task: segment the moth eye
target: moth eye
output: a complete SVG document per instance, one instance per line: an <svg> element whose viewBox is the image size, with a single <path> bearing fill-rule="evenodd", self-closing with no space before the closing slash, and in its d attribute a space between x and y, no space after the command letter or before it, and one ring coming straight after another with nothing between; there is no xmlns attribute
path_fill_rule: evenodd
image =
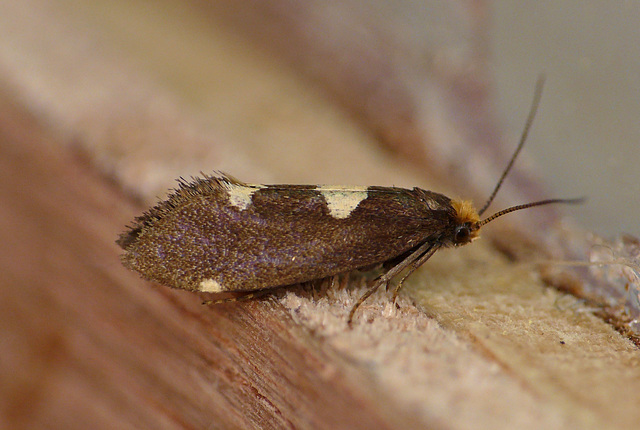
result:
<svg viewBox="0 0 640 430"><path fill-rule="evenodd" d="M470 237L470 230L468 225L465 224L457 227L455 232L454 243L457 244L463 244L468 242Z"/></svg>

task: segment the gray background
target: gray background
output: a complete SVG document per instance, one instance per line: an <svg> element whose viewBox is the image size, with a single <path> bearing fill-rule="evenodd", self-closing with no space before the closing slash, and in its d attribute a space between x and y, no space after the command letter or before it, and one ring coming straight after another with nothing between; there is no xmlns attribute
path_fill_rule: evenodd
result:
<svg viewBox="0 0 640 430"><path fill-rule="evenodd" d="M640 1L519 1L497 0L492 3L491 17L492 41L491 51L495 82L498 92L498 114L508 138L516 142L529 106L536 77L541 71L546 74L547 80L540 110L526 149L527 155L534 159L540 172L547 180L552 195L561 197L588 196L588 202L569 212L590 230L610 237L624 231L640 237L640 172L638 166L640 157Z"/></svg>

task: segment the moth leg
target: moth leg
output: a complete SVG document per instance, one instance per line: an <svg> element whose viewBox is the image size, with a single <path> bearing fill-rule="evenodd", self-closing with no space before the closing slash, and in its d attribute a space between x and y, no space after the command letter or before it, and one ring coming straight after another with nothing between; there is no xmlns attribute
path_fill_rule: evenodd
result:
<svg viewBox="0 0 640 430"><path fill-rule="evenodd" d="M346 274L342 273L340 273L330 277L331 281L329 286L330 290L335 291L345 289L347 284L348 284L349 278Z"/></svg>
<svg viewBox="0 0 640 430"><path fill-rule="evenodd" d="M403 282L416 270L421 266L437 251L438 247L434 246L435 247L429 249L421 256L410 264L408 272L403 276L393 290L392 300L395 304L400 288L401 289Z"/></svg>
<svg viewBox="0 0 640 430"><path fill-rule="evenodd" d="M358 300L351 309L347 321L349 325L351 325L354 315L358 307L378 289L382 285L389 282L389 280L384 278L384 276L375 281L372 287L369 288Z"/></svg>
<svg viewBox="0 0 640 430"><path fill-rule="evenodd" d="M380 286L388 284L391 279L413 263L418 259L422 260L425 255L432 255L435 250L431 251L434 246L432 243L426 242L416 250L389 270L376 281L358 300L354 305L351 310L347 321L350 326L352 324L353 318L358 307L377 290Z"/></svg>
<svg viewBox="0 0 640 430"><path fill-rule="evenodd" d="M203 305L214 305L218 304L245 301L264 296L268 294L273 292L273 289L265 289L261 290L248 292L238 296L214 300L207 300L202 302Z"/></svg>

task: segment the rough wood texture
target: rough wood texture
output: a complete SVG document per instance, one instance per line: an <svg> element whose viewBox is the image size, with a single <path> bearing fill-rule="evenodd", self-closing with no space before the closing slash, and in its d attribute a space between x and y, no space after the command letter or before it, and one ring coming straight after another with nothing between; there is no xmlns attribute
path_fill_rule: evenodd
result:
<svg viewBox="0 0 640 430"><path fill-rule="evenodd" d="M449 192L467 177L473 179L468 193L481 196L502 166L501 147L488 145L495 134L488 119L483 77L460 87L462 71L482 70L482 50L467 44L484 27L481 2L456 2L456 9L401 9L391 16L384 3L323 6L313 1L294 8L290 2L171 2L59 2L5 2L0 19L0 237L0 292L0 425L7 428L635 428L640 419L640 363L637 348L575 299L544 286L531 266L511 263L486 241L441 253L409 280L398 310L383 291L366 303L352 331L345 328L345 317L362 286L299 288L258 301L203 308L200 296L144 282L120 265L115 240L124 225L145 207L127 196L133 193L149 204L178 177L221 168L251 182L317 182L412 185ZM431 51L415 41L432 39L405 22L436 13L450 20L454 31ZM538 195L540 187L520 170L502 199ZM253 8L258 6L272 32L284 28L290 40L251 42L251 35L264 34ZM556 228L554 213L546 212L531 229L544 240ZM364 30L341 36L320 25L336 15L345 18L344 28ZM415 154L413 167L378 148L380 140L401 153ZM419 70L424 52L439 60L427 79ZM526 234L507 236L527 253L535 247ZM452 175L425 168L425 162L441 158ZM379 54L365 46L372 34L379 38ZM337 65L323 82L319 63ZM407 51L416 55L405 70L398 64ZM471 165L455 167L462 147ZM386 105L394 113L375 127ZM408 127L401 112L412 112ZM345 39L354 41L344 50L339 49ZM315 86L300 76L314 77Z"/></svg>
<svg viewBox="0 0 640 430"><path fill-rule="evenodd" d="M231 428L244 427L287 428L396 428L413 424L410 416L393 414L393 402L378 406L375 398L384 394L367 379L367 374L332 352L295 324L281 305L267 302L205 308L191 295L162 288L154 289L120 266L112 235L138 211L81 160L60 148L50 137L39 133L38 124L4 103L0 108L0 169L3 186L0 203L4 209L0 218L3 249L0 257L3 299L0 303L0 330L3 334L2 383L0 387L2 418L7 428L122 428L130 425L145 428Z"/></svg>

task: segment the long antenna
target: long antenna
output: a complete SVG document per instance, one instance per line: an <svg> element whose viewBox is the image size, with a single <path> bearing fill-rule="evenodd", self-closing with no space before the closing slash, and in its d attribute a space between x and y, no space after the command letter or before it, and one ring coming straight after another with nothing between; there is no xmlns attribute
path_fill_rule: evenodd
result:
<svg viewBox="0 0 640 430"><path fill-rule="evenodd" d="M545 80L544 74L540 74L537 80L534 92L534 97L528 116L526 120L524 129L521 135L519 143L508 164L497 183L493 191L483 207L479 210L478 214L481 215L486 211L492 202L506 177L512 167L526 140L538 109Z"/></svg>
<svg viewBox="0 0 640 430"><path fill-rule="evenodd" d="M585 199L583 196L582 198L566 199L551 199L519 205L504 209L479 222L478 227L482 226L503 215L516 211L537 206L560 203L565 204L578 204L583 203Z"/></svg>

